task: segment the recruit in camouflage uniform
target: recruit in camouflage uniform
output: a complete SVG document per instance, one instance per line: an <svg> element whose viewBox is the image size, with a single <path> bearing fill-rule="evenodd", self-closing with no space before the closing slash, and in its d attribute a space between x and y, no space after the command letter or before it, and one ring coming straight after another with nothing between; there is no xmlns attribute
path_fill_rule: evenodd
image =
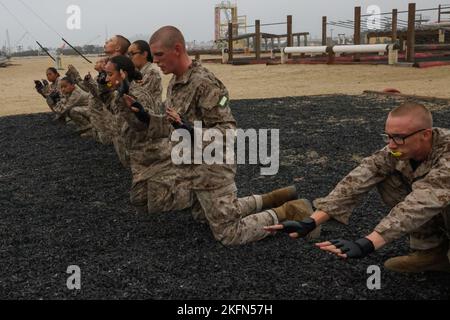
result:
<svg viewBox="0 0 450 320"><path fill-rule="evenodd" d="M42 94L46 97L48 97L51 93L56 92L60 93L61 91L60 77L59 77L52 83L46 83L43 88L42 90Z"/></svg>
<svg viewBox="0 0 450 320"><path fill-rule="evenodd" d="M276 214L268 211L246 218L246 216L260 211L263 206L262 196L253 196L237 199L234 178L236 169L236 165L174 165L171 158L172 145L168 139L173 131L172 127L165 116L156 115L149 112L150 118L147 131L147 137L155 147L153 153L160 156L159 160L134 177L135 181L144 181L148 191L140 194L142 202L147 195L149 213L163 212L191 207L195 219L204 222L208 222L216 239L221 240L225 244L240 244L261 239L270 234L263 230L263 226L271 224L278 221ZM198 114L203 115L202 119L207 129L213 127L220 130L235 129L235 122L228 104L228 92L222 83L211 73L194 61L191 67L181 79L177 80L174 75L169 85L166 106L172 106L185 107L176 109L190 124L199 119ZM142 125L129 111L121 113L132 128L138 131L143 129ZM135 205L139 202L136 196Z"/></svg>
<svg viewBox="0 0 450 320"><path fill-rule="evenodd" d="M107 87L100 84L89 78L84 81L84 86L89 89L94 99L91 103L94 122L94 126L99 135L110 137L120 161L125 168L130 167L130 153L129 148L132 148L132 144L137 144L139 139L134 132L130 131L128 123L119 114L121 107L121 103L117 106L118 100L111 97L111 93ZM151 63L149 63L142 68L143 75L143 79L138 82L134 81L130 84L130 95L135 96L142 104L146 110L160 105L162 91L161 78L158 72L152 68Z"/></svg>
<svg viewBox="0 0 450 320"><path fill-rule="evenodd" d="M142 75L142 80L137 81L133 81L131 84L130 89L141 89L151 93L155 100L158 105L154 104L156 105L152 108L159 108L156 110L153 112L163 112L160 109L160 105L162 97L162 93L163 89L162 86L162 82L160 74L158 70L156 70L151 62L147 62L139 71Z"/></svg>
<svg viewBox="0 0 450 320"><path fill-rule="evenodd" d="M127 126L121 126L127 130L124 134L125 142L129 156L133 180L130 195L130 201L138 213L153 213L173 211L188 208L192 203L192 197L189 187L189 181L183 178L181 168L173 166L171 158L171 148L170 135L172 128L165 115L153 113L154 109L161 108L161 105L156 106L152 97L141 90L134 89L132 93L136 99L142 106L146 105L151 107L145 109L150 119L148 127L143 125L129 110L124 104L123 99L119 98L117 92L114 93L113 104L118 117L122 117L122 121L126 121Z"/></svg>
<svg viewBox="0 0 450 320"><path fill-rule="evenodd" d="M164 109L162 103L162 81L159 73L149 61L139 70L142 75L142 80L134 81L130 84L130 95L135 97L153 119L150 125L150 130L138 131L134 130L136 125L143 125L126 110L120 114L123 119L119 118L122 129L123 149L128 153L133 180L130 195L130 202L136 209L138 213L147 213L162 212L183 209L189 206L190 198L184 182L176 179L179 175L173 172L170 155L171 145L169 141L171 126L165 119ZM131 116L131 126L126 119ZM165 184L169 184L170 188L164 188ZM151 176L154 182L148 181Z"/></svg>
<svg viewBox="0 0 450 320"><path fill-rule="evenodd" d="M172 129L165 116L160 114L153 114L149 112L150 120L148 130L136 131L140 133L135 133L135 142L130 149L130 164L133 178L130 196L130 201L138 213L156 213L181 210L192 206L192 194L189 187L190 181L184 178L182 168L173 165L171 158L171 150L170 133ZM140 126L141 123L130 124L133 122L139 122L132 113L126 112L121 115L126 118L131 127Z"/></svg>
<svg viewBox="0 0 450 320"><path fill-rule="evenodd" d="M91 99L90 104L91 108L102 120L95 123L94 126L97 132L106 136L110 137L120 161L125 168L129 168L129 157L128 153L125 149L124 139L121 135L121 126L123 123L118 114L122 104L121 99L116 92L109 89L97 83L98 82L90 77L85 77L83 84L91 93Z"/></svg>
<svg viewBox="0 0 450 320"><path fill-rule="evenodd" d="M236 164L215 164L207 165L183 164L176 167L182 168L183 178L190 180L190 187L195 196L193 212L195 219L207 221L215 238L226 245L237 245L259 240L266 237L269 233L265 231L263 227L278 223L278 216L271 210L260 212L262 208L261 196L251 196L237 199L237 189L234 181L236 170ZM236 123L229 106L228 92L223 83L197 61L193 61L191 66L185 74L178 79L174 75L169 84L167 94L166 107L172 107L179 113L186 122L192 124L196 121L202 121L203 130L214 128L220 130L224 136L227 129L236 130Z"/></svg>
<svg viewBox="0 0 450 320"><path fill-rule="evenodd" d="M75 90L69 94L63 94L60 100L56 103L49 95L47 98L47 102L50 107L54 110L61 119L70 118L79 128L84 130L90 126L88 107L89 95L81 90L77 87L75 87Z"/></svg>
<svg viewBox="0 0 450 320"><path fill-rule="evenodd" d="M138 163L146 159L140 159L146 155L142 150L146 148L144 134L130 129L128 122L121 116L121 112L123 104L121 102L119 106L114 104L107 108L113 116L110 123L113 133L113 143L117 154L122 164L126 167L130 167L130 153L132 149L134 154L134 163ZM162 89L161 78L158 72L152 68L151 63L147 63L140 71L143 76L142 80L130 82L129 94L137 99L142 105L146 111L150 111L154 114L159 114L162 101ZM136 153L141 154L136 157Z"/></svg>
<svg viewBox="0 0 450 320"><path fill-rule="evenodd" d="M129 123L143 125L129 111L117 91L104 90L100 91L101 86L90 78L85 79L84 84L91 92L96 105L101 107L109 116L109 121L105 124L111 133L114 146L120 161L126 167L130 167L133 178L130 196L131 202L138 212L159 212L183 209L188 206L188 200L184 200L186 192L182 182L176 180L178 176L173 174L173 170L168 170L171 166L169 132L170 125L163 115L155 113L161 111L161 98L162 88L160 74L152 68L151 64L147 64L142 70L144 75L141 81L132 81L130 85L129 94L139 101L146 111L152 114L153 121L150 130L131 130ZM166 183L171 183L170 193L163 192L156 181L162 181ZM155 182L149 185L147 180L150 175ZM174 188L176 182L178 188Z"/></svg>
<svg viewBox="0 0 450 320"><path fill-rule="evenodd" d="M338 221L347 224L352 211L361 197L376 186L383 200L391 209L390 213L376 226L375 231L379 233L387 243L392 241L406 234L410 235L410 248L417 250L425 250L437 247L449 240L450 198L450 130L434 128L433 135L432 154L416 170L412 169L410 162L396 159L391 155L387 147L364 159L361 164L346 176L327 197L317 199L313 202L317 209L325 212ZM450 250L448 254L450 260Z"/></svg>
<svg viewBox="0 0 450 320"><path fill-rule="evenodd" d="M109 88L105 85L98 83L98 75L93 80L90 76L83 80L76 68L71 65L69 65L66 75L72 79L82 90L89 93L88 109L90 122L92 126L92 134L95 140L103 144L112 144L112 133L109 126L107 124L111 118L111 114L105 110L104 105L98 97L99 97L106 92L109 92Z"/></svg>
<svg viewBox="0 0 450 320"><path fill-rule="evenodd" d="M50 108L52 112L56 113L57 112L53 109L53 105L57 103L57 98L55 97L60 97L61 93L60 78L59 76L53 83L48 83L48 81L44 80L43 79L43 84L38 81L36 88L38 92L39 93L48 101L51 103L47 103Z"/></svg>

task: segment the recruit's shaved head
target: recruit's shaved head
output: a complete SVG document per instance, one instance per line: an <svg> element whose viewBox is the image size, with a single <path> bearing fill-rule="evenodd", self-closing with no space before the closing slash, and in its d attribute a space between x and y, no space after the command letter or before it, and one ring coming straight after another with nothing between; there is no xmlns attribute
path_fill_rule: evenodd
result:
<svg viewBox="0 0 450 320"><path fill-rule="evenodd" d="M422 129L427 129L433 127L433 120L431 112L424 106L420 104L413 102L406 102L393 109L389 114L390 117L402 117L409 116L416 126Z"/></svg>
<svg viewBox="0 0 450 320"><path fill-rule="evenodd" d="M124 55L127 53L128 49L131 44L129 40L123 36L121 35L116 35L114 36L120 48L120 52L123 56Z"/></svg>
<svg viewBox="0 0 450 320"><path fill-rule="evenodd" d="M160 41L165 48L169 49L173 49L177 43L182 45L183 48L185 48L185 40L183 35L180 30L173 26L164 26L157 30L151 37L149 41L150 46L156 42Z"/></svg>

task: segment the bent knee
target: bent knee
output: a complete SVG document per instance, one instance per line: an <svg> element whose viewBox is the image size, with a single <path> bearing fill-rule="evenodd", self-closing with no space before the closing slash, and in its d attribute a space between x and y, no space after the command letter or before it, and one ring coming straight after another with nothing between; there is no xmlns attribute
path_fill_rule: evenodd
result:
<svg viewBox="0 0 450 320"><path fill-rule="evenodd" d="M215 239L225 246L233 246L240 245L241 241L237 227L233 225L234 226L229 226L222 229L217 230L213 230L213 234Z"/></svg>

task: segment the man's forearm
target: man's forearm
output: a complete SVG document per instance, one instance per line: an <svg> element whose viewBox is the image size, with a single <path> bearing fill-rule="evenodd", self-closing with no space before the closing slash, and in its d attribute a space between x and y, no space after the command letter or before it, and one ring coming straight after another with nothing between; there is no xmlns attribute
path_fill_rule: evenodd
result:
<svg viewBox="0 0 450 320"><path fill-rule="evenodd" d="M378 232L374 231L372 233L365 237L368 239L373 243L375 250L377 250L382 247L387 243L384 239Z"/></svg>
<svg viewBox="0 0 450 320"><path fill-rule="evenodd" d="M318 210L320 211L315 211L311 216L312 219L315 220L317 226L327 221L331 218L326 212L322 211Z"/></svg>

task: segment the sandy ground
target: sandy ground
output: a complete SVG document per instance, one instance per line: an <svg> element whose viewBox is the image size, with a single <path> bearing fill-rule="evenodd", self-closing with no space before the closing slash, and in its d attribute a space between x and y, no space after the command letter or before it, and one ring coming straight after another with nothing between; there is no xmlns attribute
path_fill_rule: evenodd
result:
<svg viewBox="0 0 450 320"><path fill-rule="evenodd" d="M450 66L424 69L385 66L361 65L339 65L335 66L321 65L279 65L273 66L259 65L237 66L213 64L206 65L222 80L229 89L232 99L253 99L277 97L329 94L359 94L366 90L382 90L386 88L397 88L403 93L437 97L450 98ZM35 92L33 80L44 78L46 68L54 64L48 57L36 57L34 58L18 58L12 60L13 65L6 68L0 68L0 92L1 102L0 115L24 114L49 111L45 101ZM63 65L74 64L79 70L82 75L90 71L94 72L92 66L79 57L63 57ZM163 76L164 87L169 80L169 76Z"/></svg>

